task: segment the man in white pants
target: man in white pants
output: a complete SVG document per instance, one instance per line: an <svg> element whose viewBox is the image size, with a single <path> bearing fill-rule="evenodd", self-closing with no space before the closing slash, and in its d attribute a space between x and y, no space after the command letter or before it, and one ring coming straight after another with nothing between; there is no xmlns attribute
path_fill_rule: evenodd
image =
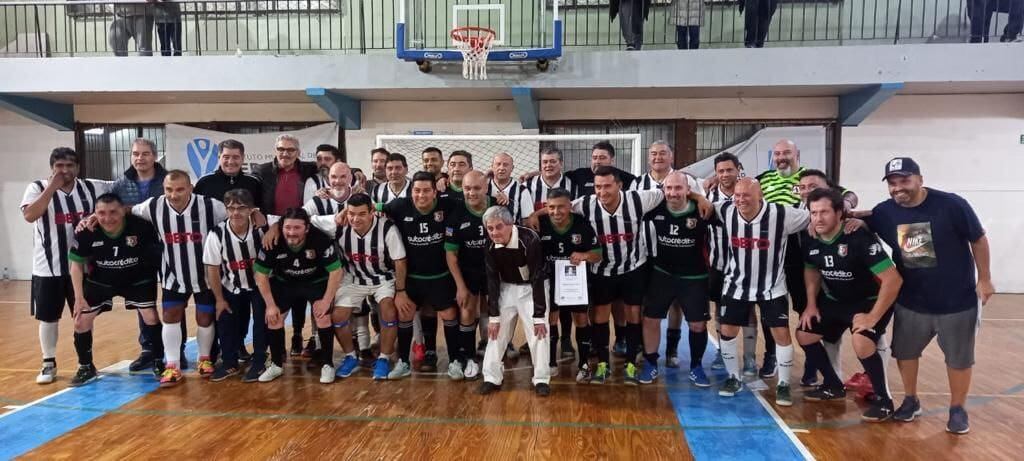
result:
<svg viewBox="0 0 1024 461"><path fill-rule="evenodd" d="M521 319L534 367L533 383L536 393L540 396L550 395L549 342L547 336L547 311L544 292L544 260L539 236L531 229L514 224L514 218L507 208L500 206L492 206L483 214L483 221L491 241L485 252L485 263L488 282L489 306L488 343L483 362L484 381L477 392L483 396L499 390L503 381L503 353L514 332L513 326L517 315Z"/></svg>

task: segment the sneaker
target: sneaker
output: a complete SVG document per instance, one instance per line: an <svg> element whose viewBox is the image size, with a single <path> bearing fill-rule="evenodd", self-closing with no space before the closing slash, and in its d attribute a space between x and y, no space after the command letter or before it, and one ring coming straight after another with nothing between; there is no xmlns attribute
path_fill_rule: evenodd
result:
<svg viewBox="0 0 1024 461"><path fill-rule="evenodd" d="M894 413L893 404L891 400L883 401L873 403L862 415L861 419L868 422L882 422L892 417Z"/></svg>
<svg viewBox="0 0 1024 461"><path fill-rule="evenodd" d="M367 349L360 352L360 366L366 368L372 368L374 365L376 359L374 357L371 350Z"/></svg>
<svg viewBox="0 0 1024 461"><path fill-rule="evenodd" d="M599 385L604 384L607 379L608 379L610 374L609 370L609 366L607 362L598 362L596 371L593 374L590 381L591 384Z"/></svg>
<svg viewBox="0 0 1024 461"><path fill-rule="evenodd" d="M291 340L290 355L293 356L298 356L302 354L302 339L301 335L293 335Z"/></svg>
<svg viewBox="0 0 1024 461"><path fill-rule="evenodd" d="M757 376L758 371L756 361L753 357L744 357L742 373L744 377L752 378Z"/></svg>
<svg viewBox="0 0 1024 461"><path fill-rule="evenodd" d="M893 414L892 419L903 422L912 422L915 418L923 413L918 398L914 396L906 396L901 405Z"/></svg>
<svg viewBox="0 0 1024 461"><path fill-rule="evenodd" d="M969 419L966 410L961 406L955 406L950 408L949 413L949 419L947 423L946 430L951 433L956 434L967 434L969 431Z"/></svg>
<svg viewBox="0 0 1024 461"><path fill-rule="evenodd" d="M669 368L679 368L679 366L680 362L678 357L676 356L667 356L666 359L666 367Z"/></svg>
<svg viewBox="0 0 1024 461"><path fill-rule="evenodd" d="M184 376L180 370L176 367L167 366L161 375L158 387L165 388L173 387L179 384L184 380Z"/></svg>
<svg viewBox="0 0 1024 461"><path fill-rule="evenodd" d="M198 374L202 378L209 378L213 374L215 370L213 362L207 358L203 358L199 360L197 367Z"/></svg>
<svg viewBox="0 0 1024 461"><path fill-rule="evenodd" d="M712 364L711 369L714 370L725 370L725 365L724 360L720 352L718 352Z"/></svg>
<svg viewBox="0 0 1024 461"><path fill-rule="evenodd" d="M373 368L373 379L378 381L383 380L387 380L390 372L390 364L387 358L383 357L379 357L375 362Z"/></svg>
<svg viewBox="0 0 1024 461"><path fill-rule="evenodd" d="M559 376L559 368L558 364L549 364L549 378L554 378Z"/></svg>
<svg viewBox="0 0 1024 461"><path fill-rule="evenodd" d="M155 377L159 380L161 377L165 369L165 365L163 359L154 359L152 362L151 369Z"/></svg>
<svg viewBox="0 0 1024 461"><path fill-rule="evenodd" d="M460 381L465 378L463 370L462 364L456 360L449 363L447 374L451 381Z"/></svg>
<svg viewBox="0 0 1024 461"><path fill-rule="evenodd" d="M721 386L718 392L719 396L728 397L732 397L734 396L743 389L743 383L734 376L730 376Z"/></svg>
<svg viewBox="0 0 1024 461"><path fill-rule="evenodd" d="M129 372L138 372L152 367L153 363L154 357L152 353L148 351L143 351L136 359L129 364Z"/></svg>
<svg viewBox="0 0 1024 461"><path fill-rule="evenodd" d="M638 385L637 374L637 368L633 362L627 362L624 368L624 384L629 385Z"/></svg>
<svg viewBox="0 0 1024 461"><path fill-rule="evenodd" d="M513 347L511 343L509 343L506 350L505 358L510 360L514 360L518 359L520 354L518 350Z"/></svg>
<svg viewBox="0 0 1024 461"><path fill-rule="evenodd" d="M793 402L790 387L788 383L781 383L777 385L776 392L776 397L775 401L777 405L782 406L792 406Z"/></svg>
<svg viewBox="0 0 1024 461"><path fill-rule="evenodd" d="M529 356L530 354L530 350L528 344L529 343L524 343L519 349L519 354L522 355Z"/></svg>
<svg viewBox="0 0 1024 461"><path fill-rule="evenodd" d="M318 348L316 346L316 337L310 337L307 341L305 347L301 351L301 358L311 358L314 356L315 352Z"/></svg>
<svg viewBox="0 0 1024 461"><path fill-rule="evenodd" d="M776 376L776 359L774 355L770 356L766 356L763 364L758 374L760 378L765 379L771 378Z"/></svg>
<svg viewBox="0 0 1024 461"><path fill-rule="evenodd" d="M474 380L480 377L481 373L480 367L475 360L468 360L464 370L464 376L466 380Z"/></svg>
<svg viewBox="0 0 1024 461"><path fill-rule="evenodd" d="M644 361L642 368L635 380L641 384L650 384L654 382L657 378L659 374L658 367L652 365L646 361Z"/></svg>
<svg viewBox="0 0 1024 461"><path fill-rule="evenodd" d="M325 364L321 368L319 383L324 384L329 384L334 382L336 377L335 374L335 369L330 365Z"/></svg>
<svg viewBox="0 0 1024 461"><path fill-rule="evenodd" d="M545 383L539 383L534 386L536 394L541 397L546 397L550 395L551 390L549 384Z"/></svg>
<svg viewBox="0 0 1024 461"><path fill-rule="evenodd" d="M237 367L226 367L222 364L216 368L209 378L211 382L219 382L237 374L238 374L239 370Z"/></svg>
<svg viewBox="0 0 1024 461"><path fill-rule="evenodd" d="M93 364L86 365L80 365L76 373L69 383L69 386L76 387L81 386L97 378L97 370Z"/></svg>
<svg viewBox="0 0 1024 461"><path fill-rule="evenodd" d="M485 381L483 381L476 391L480 395L487 395L495 392L501 389L501 386Z"/></svg>
<svg viewBox="0 0 1024 461"><path fill-rule="evenodd" d="M627 344L624 338L615 340L617 341L614 344L613 351L614 355L620 357L625 357L627 350Z"/></svg>
<svg viewBox="0 0 1024 461"><path fill-rule="evenodd" d="M579 370L576 376L576 382L579 384L590 384L592 377L592 373L588 364L584 364Z"/></svg>
<svg viewBox="0 0 1024 461"><path fill-rule="evenodd" d="M258 382L260 375L265 371L265 367L261 365L254 364L251 365L242 379L242 383L251 383Z"/></svg>
<svg viewBox="0 0 1024 461"><path fill-rule="evenodd" d="M282 376L283 374L283 368L273 363L270 363L263 372L259 375L258 381L263 383L270 382Z"/></svg>
<svg viewBox="0 0 1024 461"><path fill-rule="evenodd" d="M422 361L419 367L419 372L437 372L437 363L438 359L436 353L436 352L430 351L426 352Z"/></svg>
<svg viewBox="0 0 1024 461"><path fill-rule="evenodd" d="M830 388L821 384L814 389L805 393L804 395L804 399L810 401L821 401L844 400L846 396L846 391L843 387L835 388Z"/></svg>
<svg viewBox="0 0 1024 461"><path fill-rule="evenodd" d="M576 351L573 346L571 339L567 338L563 338L560 342L561 352L561 357L571 357L575 356Z"/></svg>
<svg viewBox="0 0 1024 461"><path fill-rule="evenodd" d="M245 346L244 346L239 349L238 354L238 360L241 362L248 362L251 360L252 356L248 351Z"/></svg>
<svg viewBox="0 0 1024 461"><path fill-rule="evenodd" d="M415 343L412 348L413 355L412 360L415 362L421 362L425 359L426 351L425 345L421 343Z"/></svg>
<svg viewBox="0 0 1024 461"><path fill-rule="evenodd" d="M844 384L844 387L848 390L873 389L871 383L869 376L866 373L860 372L853 374Z"/></svg>
<svg viewBox="0 0 1024 461"><path fill-rule="evenodd" d="M57 369L56 368L55 362L44 362L39 374L36 378L36 384L49 384L54 382L56 378Z"/></svg>
<svg viewBox="0 0 1024 461"><path fill-rule="evenodd" d="M487 340L480 340L477 345L476 352L475 350L475 355L480 358L483 358L484 355L486 350L487 344Z"/></svg>
<svg viewBox="0 0 1024 461"><path fill-rule="evenodd" d="M690 370L689 375L689 379L695 386L704 388L712 386L709 379L704 371L702 367L697 367Z"/></svg>
<svg viewBox="0 0 1024 461"><path fill-rule="evenodd" d="M815 387L819 387L820 384L815 373L814 375L806 375L800 379L800 386L803 387L810 388Z"/></svg>
<svg viewBox="0 0 1024 461"><path fill-rule="evenodd" d="M399 359L395 364L392 370L388 373L387 378L389 380L396 380L405 378L412 375L411 366L403 360Z"/></svg>
<svg viewBox="0 0 1024 461"><path fill-rule="evenodd" d="M337 369L335 375L339 378L347 378L360 369L360 364L358 359L353 355L346 355L341 364Z"/></svg>

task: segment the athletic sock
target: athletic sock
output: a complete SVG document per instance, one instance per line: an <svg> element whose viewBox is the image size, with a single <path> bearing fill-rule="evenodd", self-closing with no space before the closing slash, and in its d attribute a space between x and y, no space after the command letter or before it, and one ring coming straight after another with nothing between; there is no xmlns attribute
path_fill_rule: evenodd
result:
<svg viewBox="0 0 1024 461"><path fill-rule="evenodd" d="M642 327L640 323L627 323L626 328L627 351L626 356L627 363L631 363L635 361L637 357L644 349Z"/></svg>
<svg viewBox="0 0 1024 461"><path fill-rule="evenodd" d="M369 324L369 315L362 315L360 316L354 316L353 321L354 327L353 331L357 344L357 348L360 352L369 350L371 346L371 342Z"/></svg>
<svg viewBox="0 0 1024 461"><path fill-rule="evenodd" d="M461 351L464 362L468 363L468 361L475 358L476 350L476 338L477 322L475 321L469 324L460 324L459 329L459 341L461 345Z"/></svg>
<svg viewBox="0 0 1024 461"><path fill-rule="evenodd" d="M166 357L167 367L180 367L181 352L180 348L181 338L181 331L180 322L175 323L164 323L162 330L162 339L164 346Z"/></svg>
<svg viewBox="0 0 1024 461"><path fill-rule="evenodd" d="M449 362L452 363L458 362L464 364L465 360L462 356L459 338L460 338L460 334L458 321L453 319L454 320L444 320L443 323L444 336L448 353ZM430 350L429 345L427 350Z"/></svg>
<svg viewBox="0 0 1024 461"><path fill-rule="evenodd" d="M791 344L786 346L782 346L776 345L775 350L775 354L777 359L778 375L778 384L787 384L791 382L791 371L793 360L794 346Z"/></svg>
<svg viewBox="0 0 1024 461"><path fill-rule="evenodd" d="M824 386L828 388L837 388L842 386L842 382L828 363L828 357L824 347L820 340L811 344L800 346L804 349L806 362L812 368L821 371L824 378Z"/></svg>
<svg viewBox="0 0 1024 461"><path fill-rule="evenodd" d="M318 352L321 365L334 365L333 358L335 329L332 325L327 328L317 328L317 334L321 344L321 348Z"/></svg>
<svg viewBox="0 0 1024 461"><path fill-rule="evenodd" d="M397 351L399 359L408 364L412 363L409 359L411 346L413 341L414 331L413 321L399 321L397 331L398 347Z"/></svg>
<svg viewBox="0 0 1024 461"><path fill-rule="evenodd" d="M204 327L199 325L197 331L198 355L201 357L209 357L214 340L215 332L214 327L212 325Z"/></svg>
<svg viewBox="0 0 1024 461"><path fill-rule="evenodd" d="M666 356L673 357L678 356L678 349L681 338L681 329L669 328L666 331ZM692 338L691 340L691 348L692 346Z"/></svg>
<svg viewBox="0 0 1024 461"><path fill-rule="evenodd" d="M560 325L566 325L564 331L560 337L562 340L567 341L571 340L573 326L573 322L572 313L569 309L561 309L559 312L559 321Z"/></svg>
<svg viewBox="0 0 1024 461"><path fill-rule="evenodd" d="M596 351L599 362L609 362L610 358L609 343L609 325L606 321L605 323L594 323L592 331L592 341L593 347Z"/></svg>
<svg viewBox="0 0 1024 461"><path fill-rule="evenodd" d="M74 344L78 357L79 365L91 365L93 362L92 346L93 348L93 334L91 330L82 333L76 332L74 334Z"/></svg>
<svg viewBox="0 0 1024 461"><path fill-rule="evenodd" d="M38 330L40 344L42 355L44 360L49 359L55 359L56 355L57 342L58 338L58 322L39 322L39 332Z"/></svg>
<svg viewBox="0 0 1024 461"><path fill-rule="evenodd" d="M578 367L581 367L587 363L591 347L592 328L588 323L588 325L576 327L576 341L577 347Z"/></svg>
<svg viewBox="0 0 1024 461"><path fill-rule="evenodd" d="M744 360L756 360L756 353L758 332L758 328L755 326L747 326L742 327L743 341L743 356ZM720 330L718 335L721 335Z"/></svg>
<svg viewBox="0 0 1024 461"><path fill-rule="evenodd" d="M737 337L728 337L724 335L720 337L721 354L727 370L727 374L732 377L738 379L740 378L740 360L737 356Z"/></svg>
<svg viewBox="0 0 1024 461"><path fill-rule="evenodd" d="M628 340L626 330L627 325L623 324L621 325L615 322L614 326L615 340L616 343L623 340Z"/></svg>
<svg viewBox="0 0 1024 461"><path fill-rule="evenodd" d="M557 366L557 351L560 337L559 326L558 324L551 324L549 332L549 339L550 343L549 350L549 366L553 367Z"/></svg>
<svg viewBox="0 0 1024 461"><path fill-rule="evenodd" d="M842 341L842 336L834 343L826 341L822 341L822 344L828 356L829 362L833 369L836 375L842 378L843 374L842 369L841 357L840 353Z"/></svg>
<svg viewBox="0 0 1024 461"><path fill-rule="evenodd" d="M434 352L436 355L437 347L437 324L438 320L436 316L431 317L429 316L421 316L422 330L425 348L427 352Z"/></svg>
<svg viewBox="0 0 1024 461"><path fill-rule="evenodd" d="M887 366L891 357L891 350L889 342L886 336L881 335L876 342L876 350L882 362L882 381L885 385L887 394L891 395L888 384L888 375Z"/></svg>
<svg viewBox="0 0 1024 461"><path fill-rule="evenodd" d="M692 369L702 367L702 359L708 346L708 335L706 331L695 332L691 330L688 334L689 347L690 351L690 368Z"/></svg>
<svg viewBox="0 0 1024 461"><path fill-rule="evenodd" d="M276 365L280 367L284 365L285 349L285 332L283 328L276 329L267 329L267 340L271 354L271 361Z"/></svg>
<svg viewBox="0 0 1024 461"><path fill-rule="evenodd" d="M760 320L765 344L765 356L766 358L772 355L776 354L777 350L776 343L772 334L771 329L767 324L762 316Z"/></svg>
<svg viewBox="0 0 1024 461"><path fill-rule="evenodd" d="M868 357L860 360L872 384L873 391L878 397L884 401L890 401L891 397L888 391L887 383L885 376L884 364L880 356L877 352Z"/></svg>
<svg viewBox="0 0 1024 461"><path fill-rule="evenodd" d="M423 344L425 339L423 334L422 321L422 315L417 311L414 315L412 322L413 333L415 342L419 344Z"/></svg>

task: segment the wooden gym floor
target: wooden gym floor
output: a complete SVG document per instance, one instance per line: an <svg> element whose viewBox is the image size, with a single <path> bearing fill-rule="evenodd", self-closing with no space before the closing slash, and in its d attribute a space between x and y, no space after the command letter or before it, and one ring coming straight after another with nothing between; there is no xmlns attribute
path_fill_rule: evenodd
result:
<svg viewBox="0 0 1024 461"><path fill-rule="evenodd" d="M508 372L503 391L485 398L474 394L478 382L452 383L443 375L418 375L400 382L372 382L367 371L325 387L300 361L288 362L284 378L268 384L244 384L236 379L215 383L202 381L190 370L183 385L161 391L150 373L127 374L127 364L138 352L135 315L119 307L97 319L94 350L96 366L107 369L102 378L79 389L66 386L76 367L71 320L66 314L60 325L58 382L44 387L34 383L40 360L36 322L28 315L28 282L7 282L0 289L0 389L0 458L59 459L110 459L139 458L282 459L317 456L341 459L791 459L1017 459L1024 450L1024 439L1016 434L1024 422L1024 369L1015 355L1024 348L1024 296L998 295L985 310L976 351L977 361L969 406L971 434L958 437L945 432L949 391L940 353L933 342L922 361L919 390L926 414L914 423L861 424L862 404L849 397L845 402L805 403L797 389L793 408L775 408L773 390L759 394L746 391L732 399L719 398L714 390L691 387L684 374L669 369L654 386L630 387L621 384L621 363L613 364L614 382L603 386L576 386L574 359L563 359L549 398L537 398L530 390L529 360L506 363ZM860 368L847 341L843 353L844 379ZM891 386L898 404L903 389L894 363L889 364ZM802 370L802 352L793 370ZM680 356L687 357L685 335ZM710 349L705 361L708 371L712 354Z"/></svg>

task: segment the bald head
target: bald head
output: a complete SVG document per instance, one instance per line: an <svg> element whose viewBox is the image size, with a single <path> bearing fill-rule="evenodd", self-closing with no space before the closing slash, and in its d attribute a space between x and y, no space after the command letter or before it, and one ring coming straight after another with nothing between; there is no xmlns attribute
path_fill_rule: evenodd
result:
<svg viewBox="0 0 1024 461"><path fill-rule="evenodd" d="M505 184L511 177L514 166L513 158L508 154L503 152L494 156L491 167L496 179L499 183Z"/></svg>
<svg viewBox="0 0 1024 461"><path fill-rule="evenodd" d="M788 177L796 172L800 167L800 152L793 140L784 139L779 141L774 145L772 153L772 158L775 168L780 175Z"/></svg>
<svg viewBox="0 0 1024 461"><path fill-rule="evenodd" d="M763 192L760 183L756 180L748 177L744 177L737 181L734 191L733 200L737 208L743 217L747 219L751 219L759 212L763 198Z"/></svg>
<svg viewBox="0 0 1024 461"><path fill-rule="evenodd" d="M462 189L465 201L472 208L479 210L486 208L487 203L486 199L488 180L486 176L482 172L475 170L471 170L464 175L462 182Z"/></svg>
<svg viewBox="0 0 1024 461"><path fill-rule="evenodd" d="M330 187L335 190L340 191L350 188L352 183L352 175L351 168L344 162L336 162L330 167L328 177Z"/></svg>
<svg viewBox="0 0 1024 461"><path fill-rule="evenodd" d="M688 202L687 197L690 191L689 185L685 174L679 171L675 171L668 174L662 183L662 189L665 195L665 199L670 209L674 211L681 211L686 207Z"/></svg>

